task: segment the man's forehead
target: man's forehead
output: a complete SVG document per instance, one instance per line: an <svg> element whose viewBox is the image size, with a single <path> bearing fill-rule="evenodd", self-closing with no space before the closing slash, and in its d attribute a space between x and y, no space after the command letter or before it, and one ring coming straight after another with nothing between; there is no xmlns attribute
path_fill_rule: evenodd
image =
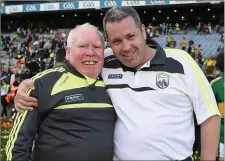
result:
<svg viewBox="0 0 225 161"><path fill-rule="evenodd" d="M101 38L100 35L96 34L91 35L93 34L83 33L79 33L76 38L79 42L81 42L92 41L92 40L96 42L101 42Z"/></svg>
<svg viewBox="0 0 225 161"><path fill-rule="evenodd" d="M82 37L78 38L76 39L78 40L74 40L79 44L85 43L83 44L88 43L98 44L102 45L102 42L100 38L96 40Z"/></svg>
<svg viewBox="0 0 225 161"><path fill-rule="evenodd" d="M125 37L131 34L135 34L137 32L138 28L139 27L133 27L135 28L129 27L131 28L127 28L122 30L118 32L113 31L107 32L107 34L108 38L113 39L118 38L122 36L123 37Z"/></svg>
<svg viewBox="0 0 225 161"><path fill-rule="evenodd" d="M78 35L98 35L97 30L94 29L90 27L82 27L78 28L75 34Z"/></svg>
<svg viewBox="0 0 225 161"><path fill-rule="evenodd" d="M136 32L139 28L134 21L132 17L128 17L120 21L112 22L107 22L106 25L106 30L108 37L110 33L111 37L112 36L116 35L119 31L121 33L128 34L132 32ZM115 32L116 30L117 32Z"/></svg>

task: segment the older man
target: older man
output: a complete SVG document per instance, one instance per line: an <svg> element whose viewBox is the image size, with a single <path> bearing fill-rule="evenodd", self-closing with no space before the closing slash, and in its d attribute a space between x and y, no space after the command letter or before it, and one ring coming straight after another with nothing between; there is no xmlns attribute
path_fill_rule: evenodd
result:
<svg viewBox="0 0 225 161"><path fill-rule="evenodd" d="M35 90L28 89L28 94L38 99L38 108L33 111L26 111L22 114L18 114L17 116L6 147L7 160L14 161L29 161L31 156L31 148L35 140L35 147L33 153L33 161L63 161L86 160L112 160L113 156L113 137L116 115L110 99L107 93L103 81L98 78L104 64L103 44L104 42L101 33L95 27L89 24L84 24L73 29L68 36L68 46L66 50L66 56L67 62L61 66L38 74L32 78L35 86Z"/></svg>
<svg viewBox="0 0 225 161"><path fill-rule="evenodd" d="M115 146L115 159L124 160L191 160L192 151L194 140L194 126L193 111L196 113L198 124L201 124L202 138L202 147L201 160L215 160L218 146L220 121L219 113L213 93L203 73L190 56L185 51L174 49L163 49L153 40L150 41L150 48L146 44L146 34L144 25L141 24L140 18L136 11L131 7L114 7L106 13L103 23L104 28L112 50L106 52L105 64L102 72L102 76L116 111L118 118L116 123L114 140ZM25 97L23 91L27 84L23 82L17 100L17 107L22 110L34 104L32 98Z"/></svg>

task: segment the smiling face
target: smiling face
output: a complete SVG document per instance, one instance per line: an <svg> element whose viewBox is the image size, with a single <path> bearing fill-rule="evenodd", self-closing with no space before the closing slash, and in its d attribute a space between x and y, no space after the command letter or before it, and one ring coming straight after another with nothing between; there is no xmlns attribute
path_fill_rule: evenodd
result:
<svg viewBox="0 0 225 161"><path fill-rule="evenodd" d="M103 43L99 34L97 31L91 28L85 27L77 29L77 31L73 33L74 39L73 45L71 47L67 47L66 52L66 58L72 65L74 67L80 72L88 77L96 79L99 75L103 67L104 61L104 50Z"/></svg>
<svg viewBox="0 0 225 161"><path fill-rule="evenodd" d="M147 62L147 48L145 40L146 40L146 36L145 27L144 28L143 24L141 29L137 26L134 20L131 16L128 16L120 21L112 22L108 22L106 23L106 27L107 37L114 53L114 54L118 60L119 59L125 66L138 68L146 62Z"/></svg>

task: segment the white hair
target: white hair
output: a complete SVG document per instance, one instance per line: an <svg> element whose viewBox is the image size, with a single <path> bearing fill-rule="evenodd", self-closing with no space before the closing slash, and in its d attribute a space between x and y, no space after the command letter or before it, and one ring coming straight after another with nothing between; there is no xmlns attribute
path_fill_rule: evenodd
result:
<svg viewBox="0 0 225 161"><path fill-rule="evenodd" d="M98 28L93 25L92 25L89 23L85 23L81 25L78 25L73 29L69 32L67 40L67 45L70 49L72 47L77 36L77 33L78 29L83 28L89 28L95 30L99 35L101 39L103 45L104 43L104 39L103 35L98 29Z"/></svg>

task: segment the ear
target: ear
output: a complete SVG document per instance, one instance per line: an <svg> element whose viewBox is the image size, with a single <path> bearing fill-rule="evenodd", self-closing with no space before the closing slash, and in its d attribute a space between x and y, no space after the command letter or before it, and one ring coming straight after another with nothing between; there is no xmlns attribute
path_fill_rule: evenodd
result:
<svg viewBox="0 0 225 161"><path fill-rule="evenodd" d="M69 60L70 56L70 52L71 52L69 47L64 48L66 49L66 60Z"/></svg>
<svg viewBox="0 0 225 161"><path fill-rule="evenodd" d="M146 39L147 36L146 35L145 27L143 23L142 25L142 34L143 34L145 41Z"/></svg>

